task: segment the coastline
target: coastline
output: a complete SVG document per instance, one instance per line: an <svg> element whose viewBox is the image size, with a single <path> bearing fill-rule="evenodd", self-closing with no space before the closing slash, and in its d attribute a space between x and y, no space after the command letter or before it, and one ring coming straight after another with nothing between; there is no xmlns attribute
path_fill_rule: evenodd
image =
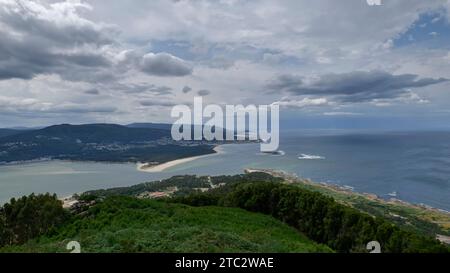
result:
<svg viewBox="0 0 450 273"><path fill-rule="evenodd" d="M308 189L317 191L332 197L338 202L354 207L358 204L358 200L364 200L363 202L367 204L372 203L386 208L388 210L382 212L382 214L387 213L387 218L404 220L417 218L423 221L435 224L441 228L441 231L446 231L445 235L436 233L436 239L446 244L450 244L450 211L433 207L425 204L421 204L411 203L397 198L383 199L373 193L357 192L347 186L342 186L321 182L313 181L309 179L305 179L281 170L267 169L247 168L244 173L262 172L283 179L286 183L302 185Z"/></svg>
<svg viewBox="0 0 450 273"><path fill-rule="evenodd" d="M348 187L314 181L302 178L284 171L271 169L246 168L243 173L262 172L281 178L288 184L296 184L309 190L317 191L333 198L338 202L348 206L356 208L375 217L381 215L395 222L406 224L421 231L428 231L430 230L421 223L425 222L435 224L440 229L432 231L436 239L447 244L450 242L450 212L442 209L435 208L422 204L417 204L411 203L395 198L385 199L381 198L374 194L359 192L354 191ZM151 172L158 172L177 165L195 160L202 157L223 153L220 147L216 147L214 154L190 157L171 161L150 167L145 167L138 171ZM79 201L74 195L65 195L58 198L63 202L63 208L70 208L77 205ZM369 212L363 208L368 206L375 209ZM154 192L159 194L162 189Z"/></svg>
<svg viewBox="0 0 450 273"><path fill-rule="evenodd" d="M174 160L167 162L155 165L149 165L149 163L137 163L137 170L139 171L151 173L161 172L178 165L196 160L202 158L223 154L224 152L221 147L221 145L218 145L213 149L215 153L203 155L190 157Z"/></svg>
<svg viewBox="0 0 450 273"><path fill-rule="evenodd" d="M343 186L335 184L327 183L323 182L313 181L309 179L299 177L296 175L280 170L270 169L266 169L248 168L243 171L246 173L260 172L284 179L286 182L295 184L298 183L328 190L337 193L344 194L349 196L353 196L362 197L369 200L374 201L385 204L396 205L401 205L407 207L418 209L422 209L446 214L450 216L450 212L444 209L436 208L432 206L421 203L413 203L400 199L393 197L388 199L384 199L373 193L361 192L354 191L352 187L344 185Z"/></svg>
<svg viewBox="0 0 450 273"><path fill-rule="evenodd" d="M333 198L338 202L349 206L358 208L358 204L362 204L372 206L372 208L381 207L383 208L377 212L393 221L406 222L407 225L413 225L413 223L417 223L414 219L435 224L440 228L440 231L436 231L434 238L446 244L450 244L450 211L445 210L422 204L416 204L395 198L391 198L387 200L380 197L374 194L361 192L356 192L346 186L342 186L309 180L301 178L296 175L284 171L269 169L259 169L247 168L244 173L263 172L282 179L289 184L297 184L308 189L320 192ZM370 213L359 207L359 209L367 213L374 215L376 210Z"/></svg>

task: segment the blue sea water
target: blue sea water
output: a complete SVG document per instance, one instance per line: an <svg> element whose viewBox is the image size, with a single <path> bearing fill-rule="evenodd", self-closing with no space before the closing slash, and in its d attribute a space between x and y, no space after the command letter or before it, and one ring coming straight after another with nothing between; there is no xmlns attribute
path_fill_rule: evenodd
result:
<svg viewBox="0 0 450 273"><path fill-rule="evenodd" d="M325 132L320 133L316 132L291 132L282 134L280 149L284 155L271 155L259 153L259 144L232 145L224 149L226 153L220 157L191 162L184 165L175 167L173 171L197 172L206 174L214 170L218 173L230 173L241 171L245 168L264 168L284 170L304 178L309 178L315 181L352 187L357 192L373 193L387 199L393 197L413 203L420 203L443 209L450 210L450 132L363 133Z"/></svg>
<svg viewBox="0 0 450 273"><path fill-rule="evenodd" d="M405 132L403 133L362 134L352 134L312 137L287 136L282 143L282 149L286 149L286 156L290 158L298 153L311 154L326 158L322 160L302 160L300 165L291 164L285 170L295 172L301 176L315 180L354 187L355 191L373 193L385 198L390 198L389 193L396 193L396 198L415 203L423 203L435 207L450 210L450 133L446 132Z"/></svg>
<svg viewBox="0 0 450 273"><path fill-rule="evenodd" d="M353 187L355 191L373 193L385 198L389 198L396 193L396 198L415 203L421 203L450 211L450 132L400 132L366 133L318 131L298 131L296 132L284 132L281 137L280 148L283 152L279 155L263 154L259 152L259 144L231 144L220 147L223 153L207 156L193 161L178 165L159 173L146 173L137 171L135 164L107 164L87 162L73 162L53 161L0 167L0 202L6 202L10 197L37 192L56 192L61 196L93 189L132 185L143 182L157 180L181 174L214 175L242 173L245 168L265 168L283 170L315 181Z"/></svg>

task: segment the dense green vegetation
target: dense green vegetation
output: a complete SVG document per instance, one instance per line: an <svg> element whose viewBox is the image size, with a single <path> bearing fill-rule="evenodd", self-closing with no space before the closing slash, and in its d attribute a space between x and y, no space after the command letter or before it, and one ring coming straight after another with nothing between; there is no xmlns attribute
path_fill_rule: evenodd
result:
<svg viewBox="0 0 450 273"><path fill-rule="evenodd" d="M433 236L437 234L450 235L450 215L446 213L435 210L426 209L422 207L400 202L389 202L378 199L368 198L368 196L354 192L350 193L347 191L337 190L328 186L299 179L293 185L300 188L321 193L334 199L338 202L347 206L350 206L369 214L378 217L385 218L407 230L420 233L424 235Z"/></svg>
<svg viewBox="0 0 450 273"><path fill-rule="evenodd" d="M4 138L3 141L22 141L20 142L36 141L36 138L45 141L51 139L58 138L67 141L75 142L77 139L84 143L103 143L120 142L124 143L134 141L145 141L154 140L170 136L170 131L158 129L146 128L131 128L124 126L112 124L95 124L77 125L64 124L60 125L55 125L36 130L30 130Z"/></svg>
<svg viewBox="0 0 450 273"><path fill-rule="evenodd" d="M309 182L299 179L294 182L289 182L292 186L306 190L320 193L333 198L339 203L353 208L378 218L386 219L401 227L402 229L428 236L433 237L437 234L450 235L449 217L447 214L436 211L400 203L388 203L381 200L370 199L366 196L361 194L341 191L319 184ZM148 192L163 191L169 187L178 187L178 191L171 196L177 197L197 192L197 188L208 188L208 177L188 176L176 176L171 178L157 182L150 182L128 187L92 191L87 193L100 197L115 195L139 196L142 192ZM250 182L270 182L285 183L286 181L282 178L273 176L269 174L260 172L236 175L230 176L218 176L209 178L212 184L216 186L223 184L228 185ZM211 194L206 198L201 199L202 194L196 199L197 205L206 204L217 204L218 200L211 202ZM222 194L223 195L230 191L231 187L221 187L214 189L216 199L220 199Z"/></svg>
<svg viewBox="0 0 450 273"><path fill-rule="evenodd" d="M30 241L24 245L4 248L0 252L67 252L66 247L67 242L73 240L80 242L83 252L331 252L329 248L313 242L288 225L284 224L269 216L249 212L236 208L201 207L197 208L179 204L173 204L151 200L142 200L130 197L117 196L107 198L102 202L90 208L86 214L74 217L53 233Z"/></svg>
<svg viewBox="0 0 450 273"><path fill-rule="evenodd" d="M197 188L206 188L210 187L207 177L199 177L192 175L185 175L181 176L175 176L161 181L156 183L152 182L143 183L127 187L114 188L108 189L95 190L86 192L82 195L82 198L85 198L89 196L104 197L121 195L128 196L136 196L142 193L147 191L151 192L160 191L170 187L177 187L178 191L174 194L179 195L183 195L195 192Z"/></svg>
<svg viewBox="0 0 450 273"><path fill-rule="evenodd" d="M16 199L11 199L11 201L0 208L0 246L19 244L24 243L30 239L48 232L54 229L68 219L68 212L62 208L62 203L57 199L56 195L32 195Z"/></svg>
<svg viewBox="0 0 450 273"><path fill-rule="evenodd" d="M338 252L365 252L365 247L368 242L376 240L380 243L384 252L400 253L437 252L443 252L447 253L449 249L434 238L407 231L382 218L376 218L352 208L338 203L331 198L318 193L293 186L270 182L253 182L233 184L225 189L220 189L219 193L213 190L208 193L194 194L189 196L175 198L174 201L192 205L220 205L228 207L239 207L254 212L258 212L270 215L296 228L305 234L311 239L317 242L326 244Z"/></svg>
<svg viewBox="0 0 450 273"><path fill-rule="evenodd" d="M264 173L253 173L244 175L211 177L177 176L159 182L145 183L129 187L92 191L81 195L78 200L83 200L81 209L72 210L72 216L67 218L62 217L38 232L23 233L22 239L6 244L13 245L0 250L6 252L64 252L66 242L76 240L82 243L83 251L90 252L226 252L230 251L243 252L320 252L332 250L339 252L367 252L366 243L376 240L381 243L382 251L388 253L449 252L449 248L434 239L434 234L430 235L400 226L381 215L371 215L335 199L299 183L287 184L284 179ZM163 199L156 200L139 199L135 196L149 198L141 194L149 192L171 192ZM22 217L14 230L27 230L27 221ZM0 220L0 227L10 226L14 222L3 216ZM4 234L5 228L0 228L1 238L16 238ZM23 201L18 203L14 202L16 208L24 208ZM38 212L44 210L37 205L31 207ZM60 212L61 203L55 202L53 207L58 207ZM379 206L372 207L378 212ZM34 197L23 200L35 200Z"/></svg>
<svg viewBox="0 0 450 273"><path fill-rule="evenodd" d="M176 176L156 182L148 182L126 187L94 190L85 192L82 196L95 196L99 198L104 198L110 196L124 195L125 196L137 196L144 192L148 192L163 191L170 187L176 187L179 189L173 196L184 196L184 195L197 192L199 188L210 188L212 185L217 186L220 184L233 184L237 183L262 181L269 182L282 182L283 180L264 173L253 173L251 174L242 174L230 176L219 176L211 177L191 175L184 175ZM215 189L217 193L220 189Z"/></svg>

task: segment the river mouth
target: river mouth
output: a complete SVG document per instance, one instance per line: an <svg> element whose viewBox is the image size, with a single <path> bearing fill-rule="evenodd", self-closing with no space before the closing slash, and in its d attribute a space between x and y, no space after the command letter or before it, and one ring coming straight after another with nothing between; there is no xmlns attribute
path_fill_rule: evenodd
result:
<svg viewBox="0 0 450 273"><path fill-rule="evenodd" d="M151 181L156 181L178 175L231 175L243 173L245 169L267 169L280 170L319 182L348 187L357 192L371 193L385 199L394 198L417 204L423 204L450 211L450 173L447 168L450 155L449 143L441 143L449 133L418 134L410 133L415 137L392 134L311 136L293 134L285 134L281 141L280 150L285 152L281 155L265 154L260 152L259 143L227 144L220 146L221 153L213 154L172 165L159 171L151 172L137 171L137 164L52 161L30 163L19 165L0 166L0 202L7 202L10 198L28 194L49 192L64 196L75 193L98 189L128 186Z"/></svg>

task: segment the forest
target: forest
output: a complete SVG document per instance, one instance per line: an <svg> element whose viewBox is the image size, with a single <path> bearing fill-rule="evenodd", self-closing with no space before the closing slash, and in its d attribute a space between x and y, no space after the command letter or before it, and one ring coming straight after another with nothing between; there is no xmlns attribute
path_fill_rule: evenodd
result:
<svg viewBox="0 0 450 273"><path fill-rule="evenodd" d="M227 187L205 193L198 193L183 197L172 198L171 202L178 202L194 206L211 206L238 207L249 211L267 214L297 229L316 242L325 244L338 252L366 252L366 244L371 241L379 241L385 253L449 253L449 248L438 241L434 238L402 229L391 222L380 217L374 217L347 206L337 203L334 199L319 193L280 183L272 182L242 182L228 184Z"/></svg>
<svg viewBox="0 0 450 273"><path fill-rule="evenodd" d="M62 202L54 195L47 194L41 195L36 195L32 194L18 199L12 198L10 202L0 207L0 246L22 244L29 240L40 235L47 234L54 230L63 223L70 218L69 212L62 207Z"/></svg>
<svg viewBox="0 0 450 273"><path fill-rule="evenodd" d="M404 228L385 218L368 214L350 206L339 203L332 198L321 193L284 183L282 179L261 173L248 175L210 177L212 183L223 185L203 192L194 189L198 187L205 187L208 183L205 178L197 179L193 176L179 176L160 182L140 184L132 187L88 192L80 196L80 200L86 200L86 207L75 212L64 209L55 195L32 195L14 199L0 208L0 247L0 252L60 251L66 239L80 239L90 252L210 252L234 251L239 252L318 252L367 253L367 242L379 241L383 253L448 253L450 248L429 235ZM156 200L141 199L135 196L143 191L159 190L163 187L180 187L180 193ZM257 243L261 239L273 241L270 245ZM257 241L253 234L258 231L261 236ZM184 247L177 248L177 243Z"/></svg>

